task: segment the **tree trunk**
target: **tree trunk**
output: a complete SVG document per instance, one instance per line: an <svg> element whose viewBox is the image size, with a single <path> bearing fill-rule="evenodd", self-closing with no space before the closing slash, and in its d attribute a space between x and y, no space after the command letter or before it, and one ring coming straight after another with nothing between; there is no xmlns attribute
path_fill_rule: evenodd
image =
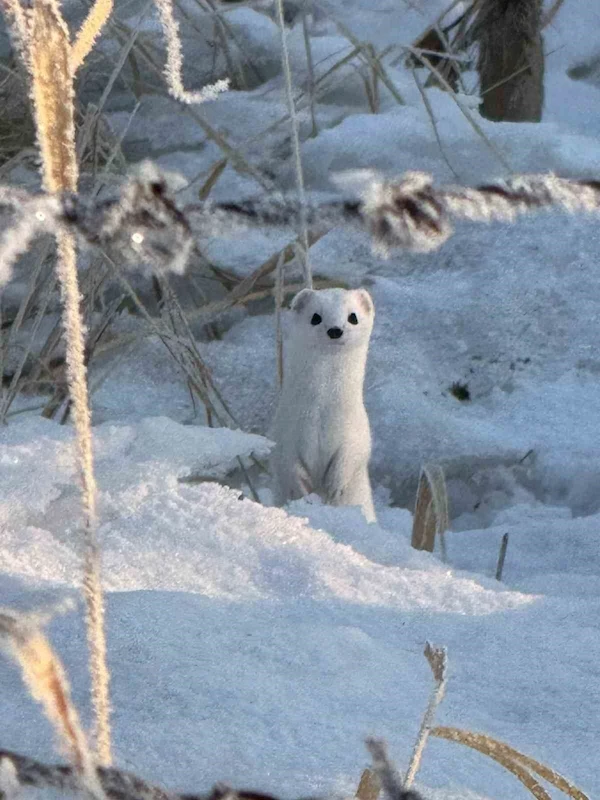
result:
<svg viewBox="0 0 600 800"><path fill-rule="evenodd" d="M482 101L480 108L481 115L493 121L536 122L541 121L544 93L544 58L541 31L542 0L478 0L476 19L471 30L471 40L479 44L478 68Z"/></svg>

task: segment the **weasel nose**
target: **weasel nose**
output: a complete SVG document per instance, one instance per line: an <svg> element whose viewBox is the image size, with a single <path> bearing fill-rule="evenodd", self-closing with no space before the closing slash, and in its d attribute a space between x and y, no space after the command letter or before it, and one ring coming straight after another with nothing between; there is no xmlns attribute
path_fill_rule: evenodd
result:
<svg viewBox="0 0 600 800"><path fill-rule="evenodd" d="M337 339L340 338L343 334L343 330L338 327L335 327L328 329L327 333L329 337L333 339Z"/></svg>

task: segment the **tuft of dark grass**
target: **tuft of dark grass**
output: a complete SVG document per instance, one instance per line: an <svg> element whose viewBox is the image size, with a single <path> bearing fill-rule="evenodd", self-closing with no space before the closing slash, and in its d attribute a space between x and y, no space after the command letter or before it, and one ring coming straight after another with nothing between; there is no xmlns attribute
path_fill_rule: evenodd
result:
<svg viewBox="0 0 600 800"><path fill-rule="evenodd" d="M467 383L463 383L459 381L454 381L449 388L450 393L457 399L462 402L467 402L471 400L471 396L469 388Z"/></svg>

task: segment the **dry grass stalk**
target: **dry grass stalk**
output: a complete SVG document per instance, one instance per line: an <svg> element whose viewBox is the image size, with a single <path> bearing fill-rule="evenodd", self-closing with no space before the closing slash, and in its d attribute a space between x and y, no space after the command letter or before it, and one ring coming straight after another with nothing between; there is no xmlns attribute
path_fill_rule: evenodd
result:
<svg viewBox="0 0 600 800"><path fill-rule="evenodd" d="M299 129L293 94L293 87L290 62L285 29L283 0L276 0L277 17L280 32L283 69L284 73L286 98L291 125L297 192L301 209L300 214L300 236L302 244L302 261L306 288L312 288L312 273L309 256L309 241L306 214L306 204L299 134Z"/></svg>
<svg viewBox="0 0 600 800"><path fill-rule="evenodd" d="M57 268L63 305L63 322L67 344L66 353L67 375L77 442L78 460L82 485L82 501L85 517L85 544L83 590L86 602L86 624L90 656L90 669L92 680L92 696L96 717L96 732L98 754L102 764L111 764L109 674L106 658L105 612L100 570L100 552L97 540L97 515L96 504L97 490L94 473L91 424L85 362L85 340L79 304L79 294L76 265L76 247L73 235L69 233L62 233L57 236L58 252Z"/></svg>
<svg viewBox="0 0 600 800"><path fill-rule="evenodd" d="M206 200L227 166L228 162L228 158L222 158L215 163L211 168L208 175L198 193L198 196L201 201Z"/></svg>
<svg viewBox="0 0 600 800"><path fill-rule="evenodd" d="M357 800L377 800L381 790L381 783L377 774L367 767L363 772L360 779L359 785L356 792L356 796Z"/></svg>
<svg viewBox="0 0 600 800"><path fill-rule="evenodd" d="M565 0L556 0L553 4L545 13L542 18L541 24L541 28L543 29L551 24L562 6Z"/></svg>
<svg viewBox="0 0 600 800"><path fill-rule="evenodd" d="M361 58L371 69L375 80L375 75L379 78L399 105L405 105L405 101L387 72L382 63L382 55L377 56L372 45L366 44L360 41L344 23L337 17L334 21L340 33L352 43L357 50Z"/></svg>
<svg viewBox="0 0 600 800"><path fill-rule="evenodd" d="M429 58L431 64L440 70L455 92L459 90L461 79L461 64L462 58L454 55L451 51L451 47L447 37L439 25L434 25L426 29L412 44L412 47ZM406 60L406 65L413 69L419 64L414 56L410 55ZM430 76L426 84L427 88L436 85L435 79Z"/></svg>
<svg viewBox="0 0 600 800"><path fill-rule="evenodd" d="M52 268L47 275L40 277L40 269L36 269L39 278L32 282L31 302L24 298L17 315L11 326L11 332L18 330L27 307L30 306L35 312L27 346L22 349L22 353L11 380L5 403L0 409L0 420L5 418L10 406L18 392L35 392L38 387L43 391L48 390L48 384L56 383L53 401L59 398L59 405L68 395L69 389L64 374L64 358L62 354L56 355L62 336L62 324L60 319L56 320L42 347L35 347L40 323L44 319L48 303L54 294L56 283L55 272ZM93 264L90 270L86 271L81 284L82 302L81 300L82 314L89 308L94 294L98 291L106 277L106 271ZM87 351L93 341L93 334L85 347ZM57 357L60 363L59 373L56 373ZM43 253L50 248L46 246L43 250L40 262L44 259Z"/></svg>
<svg viewBox="0 0 600 800"><path fill-rule="evenodd" d="M324 90L331 87L327 83L328 79L337 72L345 65L349 63L355 58L360 56L361 52L360 47L356 47L336 62L316 79L314 84L315 102ZM269 125L258 134L247 141L253 142L263 138L275 130L281 125L289 121L289 116L287 113ZM299 111L301 107L301 100L310 103L310 94L307 92L299 92L296 99L296 107Z"/></svg>
<svg viewBox="0 0 600 800"><path fill-rule="evenodd" d="M161 291L166 290L166 298L170 307L167 309L173 321L173 327L169 328L162 320L158 322L150 313L131 284L118 266L108 255L104 254L105 258L117 280L121 283L126 292L132 300L154 335L158 337L186 376L189 386L198 396L206 409L209 426L213 415L221 425L235 424L235 421L213 381L211 376L198 351L197 346L181 309L176 303L172 291L163 281L160 286ZM180 335L176 325L177 321L181 323L186 335Z"/></svg>
<svg viewBox="0 0 600 800"><path fill-rule="evenodd" d="M427 659L432 670L435 682L421 725L404 782L405 787L411 786L419 769L423 753L432 728L436 710L444 697L447 679L447 653L445 648L434 648L428 641L425 647L424 654Z"/></svg>
<svg viewBox="0 0 600 800"><path fill-rule="evenodd" d="M417 491L415 511L413 521L411 545L416 549L434 552L436 534L441 536L449 526L447 493L443 470L439 465L431 464L422 467Z"/></svg>
<svg viewBox="0 0 600 800"><path fill-rule="evenodd" d="M504 743L484 734L478 734L452 727L437 727L431 730L432 735L462 744L476 750L500 763L521 779L523 772L527 773L526 767L575 800L590 800L587 795L554 770ZM530 775L529 788L535 796L546 799L550 796L544 790ZM534 784L540 788L541 793L537 788L534 792Z"/></svg>
<svg viewBox="0 0 600 800"><path fill-rule="evenodd" d="M255 168L243 155L241 150L230 144L224 135L207 121L194 106L185 104L185 111L202 129L209 138L214 141L231 163L232 167L242 174L248 174L255 178L260 185L267 190L271 190L275 188L272 180ZM164 77L164 71L155 62L152 56L144 46L138 41L132 50L139 59L144 62L151 72L160 77ZM127 40L122 30L122 26L115 26L115 34L122 42Z"/></svg>
<svg viewBox="0 0 600 800"><path fill-rule="evenodd" d="M556 771L531 757L521 753L510 746L506 744L502 743L502 749L504 753L518 761L552 785L574 800L589 800L587 795Z"/></svg>
<svg viewBox="0 0 600 800"><path fill-rule="evenodd" d="M405 48L415 56L415 57L423 66L427 68L436 79L440 86L447 91L477 135L481 138L509 174L513 171L510 164L500 150L494 144L485 133L469 109L454 90L450 84L438 69L432 64L430 60L419 51L412 47Z"/></svg>
<svg viewBox="0 0 600 800"><path fill-rule="evenodd" d="M53 395L41 412L44 418L53 418L61 407L64 407L60 419L61 424L65 424L68 420L71 412L72 402L69 398L68 387L62 376L60 358L46 364L40 363L40 367L44 368L51 377L54 387ZM87 367L96 353L101 349L100 342L112 322L122 309L125 295L121 295L110 302L105 306L99 319L93 323L90 320L88 339L86 344L85 361ZM90 312L93 300L87 305ZM92 395L92 390L88 387L88 393Z"/></svg>
<svg viewBox="0 0 600 800"><path fill-rule="evenodd" d="M522 764L509 756L502 749L498 747L499 743L489 737L454 728L444 727L438 727L431 730L431 735L460 743L486 755L498 763L510 772L539 800L551 800L550 795Z"/></svg>
<svg viewBox="0 0 600 800"><path fill-rule="evenodd" d="M277 253L270 257L261 265L237 284L223 300L219 300L201 307L198 311L188 315L188 317L197 320L202 324L206 325L213 321L230 308L238 304L251 292L258 281L275 271L282 256L284 265L293 260L296 255L295 243L291 243ZM329 231L309 232L309 245L312 246Z"/></svg>
<svg viewBox="0 0 600 800"><path fill-rule="evenodd" d="M84 357L84 333L79 305L80 298L77 274L76 246L73 234L63 231L57 234L57 270L63 306L63 321L66 343L67 374L73 406L85 528L85 550L83 586L86 605L93 701L96 717L98 754L103 763L110 763L109 675L106 663L106 646L104 630L104 605L100 580L99 554L96 539L96 486L93 465L91 427ZM75 143L73 74L68 30L56 0L35 0L28 22L27 36L22 54L30 75L37 136L42 159L42 179L45 190L50 193L76 192L78 176Z"/></svg>
<svg viewBox="0 0 600 800"><path fill-rule="evenodd" d="M93 478L93 460L90 411L89 411L85 370L78 367L84 363L85 343L79 308L79 288L77 283L73 284L73 280L76 276L76 246L73 236L67 233L62 233L57 236L58 259L57 268L63 306L63 323L68 344L67 361L67 372L71 395L75 409L74 413L75 425L77 432L78 460L80 465L83 488L83 503L86 514L86 526L93 529L96 524L96 487Z"/></svg>
<svg viewBox="0 0 600 800"><path fill-rule="evenodd" d="M307 15L305 11L302 18L303 36L307 62L307 76L308 84L307 91L308 95L312 129L310 134L312 138L318 136L318 127L316 119L315 102L315 75L311 44L307 21Z"/></svg>
<svg viewBox="0 0 600 800"><path fill-rule="evenodd" d="M82 162L84 153L93 148L93 171L95 176L97 169L96 147L101 141L100 133L105 129L102 117L102 112L125 63L140 32L138 25L132 32L128 40L123 46L114 66L110 76L105 85L96 107L89 103L86 111L84 124L80 127L77 144L78 159ZM110 153L105 156L106 162L104 169L105 174L116 155L114 145ZM151 0L149 1L140 14L140 25L151 5ZM125 131L122 131L121 138L125 137Z"/></svg>
<svg viewBox="0 0 600 800"><path fill-rule="evenodd" d="M71 48L71 67L74 74L82 64L86 57L92 49L101 31L111 14L113 9L113 0L96 0L83 23Z"/></svg>
<svg viewBox="0 0 600 800"><path fill-rule="evenodd" d="M455 179L459 180L459 176L450 161L443 145L439 131L438 125L430 102L426 92L419 79L416 69L412 68L413 78L420 94L427 113L430 119L435 137L441 154L444 160Z"/></svg>
<svg viewBox="0 0 600 800"><path fill-rule="evenodd" d="M33 698L43 706L46 716L55 729L62 748L79 776L87 793L99 799L104 796L97 779L95 764L76 709L71 699L69 683L62 665L45 636L31 618L4 611L0 613L0 644L21 667L23 678Z"/></svg>
<svg viewBox="0 0 600 800"><path fill-rule="evenodd" d="M27 62L32 82L32 94L38 142L43 164L43 184L46 192L76 191L78 172L75 156L74 93L70 56L69 33L56 0L35 0L29 19L29 38L27 44Z"/></svg>
<svg viewBox="0 0 600 800"><path fill-rule="evenodd" d="M279 257L276 269L275 278L275 308L276 330L277 379L279 391L283 384L283 372L284 368L283 357L283 340L282 317L282 308L284 297L285 285L284 262L284 252L282 251Z"/></svg>
<svg viewBox="0 0 600 800"><path fill-rule="evenodd" d="M46 313L47 307L55 288L56 282L53 272L44 280L40 281L30 293L31 298L36 304L36 309L27 344L23 349L0 407L0 425L5 424L10 407L22 386L22 377L28 359L33 350L37 335ZM10 335L17 331L22 321L19 317L25 310L28 303L24 301L21 305L18 313L10 328L6 343L7 349L10 342ZM40 260L40 267L43 260L43 256Z"/></svg>
<svg viewBox="0 0 600 800"><path fill-rule="evenodd" d="M502 577L505 560L509 538L509 534L505 533L502 538L501 543L495 576L496 580L501 581Z"/></svg>

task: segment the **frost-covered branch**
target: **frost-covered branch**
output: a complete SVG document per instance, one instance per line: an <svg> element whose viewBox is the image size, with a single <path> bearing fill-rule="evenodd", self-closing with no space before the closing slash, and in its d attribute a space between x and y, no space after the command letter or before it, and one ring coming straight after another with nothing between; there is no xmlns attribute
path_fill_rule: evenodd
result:
<svg viewBox="0 0 600 800"><path fill-rule="evenodd" d="M404 782L407 787L411 786L420 767L423 754L433 723L436 710L444 696L447 678L447 654L445 648L435 648L427 641L424 654L428 661L432 670L435 682L434 688L430 696L429 702L418 734Z"/></svg>
<svg viewBox="0 0 600 800"><path fill-rule="evenodd" d="M181 273L185 268L193 242L190 227L184 214L175 201L175 176L163 172L150 162L144 162L135 174L126 181L118 196L100 202L90 201L77 197L65 198L63 220L74 226L78 233L90 244L113 250L130 264L146 263L158 271Z"/></svg>
<svg viewBox="0 0 600 800"><path fill-rule="evenodd" d="M100 200L90 200L74 193L30 195L22 190L0 186L0 209L5 208L14 218L0 237L0 287L9 281L15 260L26 251L35 238L45 233L57 233L61 230L72 230L85 242L118 253L119 262L131 265L146 264L153 270L181 273L184 269L193 243L191 232L185 216L176 204L169 175L163 173L150 163L144 163L137 172L126 181L117 196Z"/></svg>
<svg viewBox="0 0 600 800"><path fill-rule="evenodd" d="M400 247L419 252L425 252L437 249L453 234L453 221L464 220L489 223L495 221L514 223L519 217L539 210L555 208L571 213L600 212L600 181L563 179L553 175L524 175L472 188L457 186L437 189L430 175L418 172L408 172L398 180L386 181L372 174L367 177L358 212L364 221L378 251L385 255L391 248Z"/></svg>
<svg viewBox="0 0 600 800"><path fill-rule="evenodd" d="M454 232L453 224L460 221L515 223L520 216L546 209L556 209L572 213L600 213L600 181L564 179L553 175L524 175L475 187L435 187L431 175L410 171L397 179L387 180L369 170L338 175L336 181L342 188L353 190L354 198L301 207L297 199L280 195L229 203L199 202L181 208L177 205L171 177L149 162L144 162L137 172L125 182L118 196L96 201L71 193L59 195L31 195L21 190L0 186L0 204L16 217L15 224L0 236L0 287L8 281L14 262L37 236L65 227L75 231L83 241L118 253L119 261L130 265L147 264L154 271L183 273L193 244L194 237L227 236L244 227L294 226L302 209L309 226L322 227L350 224L367 231L378 254L385 256L395 247L416 252L428 252L439 248Z"/></svg>
<svg viewBox="0 0 600 800"><path fill-rule="evenodd" d="M554 208L571 213L598 213L600 209L600 181L564 179L553 175L524 175L476 187L451 186L435 188L431 175L419 172L408 172L397 179L388 180L370 170L339 174L335 181L342 187L354 193L354 199L309 206L304 210L309 225L333 225L351 223L366 229L378 254L387 255L392 248L401 248L416 252L428 252L439 248L453 233L453 223L462 220L488 223L494 221L513 223L521 216L540 210ZM298 218L299 206L294 200L278 196L224 204L197 204L186 209L202 233L223 235L228 225L241 224L264 226L290 225Z"/></svg>
<svg viewBox="0 0 600 800"><path fill-rule="evenodd" d="M17 259L28 250L33 240L44 233L50 233L55 231L57 226L57 219L61 213L61 203L58 198L47 196L32 197L17 190L13 191L7 187L0 187L0 208L5 207L18 216L14 223L4 230L0 238L0 288L10 280L13 266Z"/></svg>

